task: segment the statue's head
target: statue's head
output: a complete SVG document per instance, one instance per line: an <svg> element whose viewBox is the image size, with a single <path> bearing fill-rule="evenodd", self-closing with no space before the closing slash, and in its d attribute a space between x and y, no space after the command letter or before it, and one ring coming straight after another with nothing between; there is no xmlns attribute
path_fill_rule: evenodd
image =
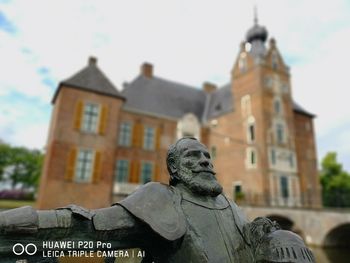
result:
<svg viewBox="0 0 350 263"><path fill-rule="evenodd" d="M216 196L222 192L222 188L216 179L215 174L208 149L196 139L191 137L185 137L180 139L174 144L170 146L167 156L167 166L170 176L170 185L174 186L180 183L184 185L191 190L194 194Z"/></svg>

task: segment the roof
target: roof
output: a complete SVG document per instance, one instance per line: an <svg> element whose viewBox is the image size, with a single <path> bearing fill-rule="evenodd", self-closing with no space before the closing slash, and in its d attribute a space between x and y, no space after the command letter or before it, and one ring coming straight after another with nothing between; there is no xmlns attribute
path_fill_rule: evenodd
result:
<svg viewBox="0 0 350 263"><path fill-rule="evenodd" d="M96 64L96 58L90 58L88 65L75 74L69 78L59 83L59 87L56 91L52 100L52 103L54 103L62 86L66 86L74 88L88 91L93 92L104 95L118 98L125 99L111 82L104 74L99 68Z"/></svg>
<svg viewBox="0 0 350 263"><path fill-rule="evenodd" d="M232 91L232 85L233 84L229 83L218 89L217 90L207 95L208 97L207 107L207 111L203 114L203 122L207 121L208 120L222 115L231 111L233 111L234 107L234 103Z"/></svg>
<svg viewBox="0 0 350 263"><path fill-rule="evenodd" d="M197 88L183 84L167 80L153 76L151 78L141 75L125 87L121 94L127 99L122 109L170 118L179 119L188 113L192 113L203 123L213 118L215 118L234 110L234 96L232 93L232 83L228 83L213 92L209 93ZM293 111L300 113L313 118L315 115L307 111L297 103L293 101Z"/></svg>
<svg viewBox="0 0 350 263"><path fill-rule="evenodd" d="M306 116L314 118L316 116L315 114L311 113L304 109L304 108L294 101L293 102L293 108L294 112L306 115Z"/></svg>
<svg viewBox="0 0 350 263"><path fill-rule="evenodd" d="M183 84L167 80L153 76L151 78L141 75L125 87L121 94L126 97L126 101L123 106L123 109L127 110L131 110L163 116L177 119L181 118L188 113L193 113L200 121L201 119L205 108L206 94L203 90Z"/></svg>

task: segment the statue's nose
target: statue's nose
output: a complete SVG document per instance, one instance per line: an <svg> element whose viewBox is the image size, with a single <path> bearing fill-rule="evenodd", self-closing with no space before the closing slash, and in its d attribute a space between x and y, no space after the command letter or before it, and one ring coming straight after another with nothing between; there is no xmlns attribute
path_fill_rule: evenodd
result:
<svg viewBox="0 0 350 263"><path fill-rule="evenodd" d="M210 162L208 158L203 154L202 154L199 162L201 166L206 167L208 167L210 164Z"/></svg>

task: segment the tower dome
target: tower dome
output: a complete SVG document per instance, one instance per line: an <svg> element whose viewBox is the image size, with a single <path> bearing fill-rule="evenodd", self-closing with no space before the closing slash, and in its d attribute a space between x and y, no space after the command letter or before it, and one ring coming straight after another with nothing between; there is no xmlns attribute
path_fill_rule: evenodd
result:
<svg viewBox="0 0 350 263"><path fill-rule="evenodd" d="M265 43L267 39L268 35L268 31L265 27L258 24L257 11L255 7L254 12L254 23L253 27L250 28L246 34L246 42L250 43L251 44L251 48L249 52L251 54L256 58L258 58L257 62L261 61L261 57L262 58L265 56L266 52Z"/></svg>
<svg viewBox="0 0 350 263"><path fill-rule="evenodd" d="M265 42L268 36L268 32L264 26L261 26L256 23L258 22L256 22L253 27L249 29L246 35L246 41L250 43L251 43L256 40L261 40L259 41Z"/></svg>
<svg viewBox="0 0 350 263"><path fill-rule="evenodd" d="M266 28L264 26L260 26L258 23L257 7L255 5L254 10L254 23L253 27L249 29L246 35L246 41L250 43L251 43L256 40L262 41L264 43L266 40L268 36L268 32Z"/></svg>

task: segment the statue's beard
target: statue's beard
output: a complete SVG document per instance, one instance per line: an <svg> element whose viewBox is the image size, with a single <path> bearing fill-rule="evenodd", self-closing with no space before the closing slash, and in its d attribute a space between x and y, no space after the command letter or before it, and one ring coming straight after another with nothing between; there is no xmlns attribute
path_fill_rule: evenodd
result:
<svg viewBox="0 0 350 263"><path fill-rule="evenodd" d="M182 181L184 185L190 189L190 191L196 194L204 196L210 196L215 197L222 193L223 189L222 187L217 181L215 177L212 173L204 171L198 172L194 172L184 167L181 167L179 173L180 181Z"/></svg>

